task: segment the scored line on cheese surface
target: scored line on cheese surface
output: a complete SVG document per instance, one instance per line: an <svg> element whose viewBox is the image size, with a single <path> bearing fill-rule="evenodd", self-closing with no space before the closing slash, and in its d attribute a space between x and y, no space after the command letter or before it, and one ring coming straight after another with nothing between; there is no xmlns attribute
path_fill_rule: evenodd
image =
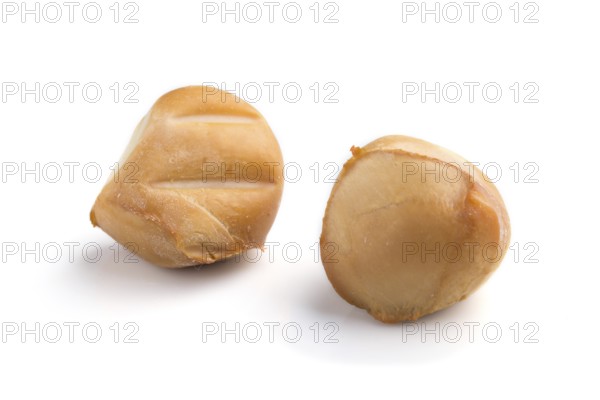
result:
<svg viewBox="0 0 600 400"><path fill-rule="evenodd" d="M258 182L242 181L239 182L235 181L224 181L219 177L208 179L186 180L165 181L156 182L151 185L152 187L160 189L257 189L274 186L274 182L266 182L262 181Z"/></svg>
<svg viewBox="0 0 600 400"><path fill-rule="evenodd" d="M259 122L257 118L250 116L227 114L199 114L195 115L190 115L170 118L170 122L179 123L183 123L224 124L247 124Z"/></svg>

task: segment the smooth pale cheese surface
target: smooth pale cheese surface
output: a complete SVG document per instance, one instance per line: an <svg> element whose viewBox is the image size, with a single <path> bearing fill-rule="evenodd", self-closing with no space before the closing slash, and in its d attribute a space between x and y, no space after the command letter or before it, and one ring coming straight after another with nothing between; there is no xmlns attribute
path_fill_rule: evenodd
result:
<svg viewBox="0 0 600 400"><path fill-rule="evenodd" d="M353 148L354 156L345 166L332 192L324 218L321 242L322 252L330 255L322 259L328 277L338 293L350 303L367 310L376 318L385 322L395 322L415 319L453 304L465 298L484 282L499 264L495 250L508 244L508 219L501 199L490 193L477 176L471 176L458 166L462 158L428 143L401 136L394 136L381 139L361 149ZM492 257L483 252L485 245Z"/></svg>
<svg viewBox="0 0 600 400"><path fill-rule="evenodd" d="M102 190L91 213L92 223L148 261L164 267L175 268L214 263L249 249L262 247L277 213L283 189L283 160L277 140L262 115L250 105L232 94L205 87L187 87L170 92L160 98L139 124L120 162L119 179L112 178Z"/></svg>

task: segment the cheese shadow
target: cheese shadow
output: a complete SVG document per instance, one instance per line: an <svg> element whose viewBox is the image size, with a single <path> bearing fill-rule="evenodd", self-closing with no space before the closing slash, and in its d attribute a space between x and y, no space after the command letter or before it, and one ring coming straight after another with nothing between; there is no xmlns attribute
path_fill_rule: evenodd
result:
<svg viewBox="0 0 600 400"><path fill-rule="evenodd" d="M337 295L327 280L321 283L310 282L311 290L306 291L313 294L307 297L305 306L308 312L315 316L322 326L327 323L335 324L337 331L334 338L337 342L304 343L299 346L289 346L306 354L332 362L338 362L342 364L388 365L400 364L424 365L459 356L470 346L475 345L469 342L467 328L461 324L465 321L478 322L469 316L480 316L481 305L472 298L458 303L451 307L426 316L414 322L387 324L376 320L363 310L351 305ZM455 334L455 323L462 327L461 340L453 342ZM437 337L433 332L438 331Z"/></svg>
<svg viewBox="0 0 600 400"><path fill-rule="evenodd" d="M125 300L132 298L145 299L171 295L175 296L184 295L188 292L201 290L207 286L214 287L226 282L230 276L247 272L252 269L252 263L244 261L243 257L238 260L234 258L209 265L175 269L162 268L147 262L136 256L130 254L121 246L117 251L114 243L99 243L102 254L98 262L86 261L80 253L67 270L68 277L64 277L72 284L74 280L82 288L82 292L92 295L118 297Z"/></svg>

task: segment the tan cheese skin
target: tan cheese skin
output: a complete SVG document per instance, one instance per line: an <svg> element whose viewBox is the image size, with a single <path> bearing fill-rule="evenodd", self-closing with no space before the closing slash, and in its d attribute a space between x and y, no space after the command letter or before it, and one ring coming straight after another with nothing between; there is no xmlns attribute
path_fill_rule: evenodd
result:
<svg viewBox="0 0 600 400"><path fill-rule="evenodd" d="M168 93L159 99L138 126L120 163L119 173L114 175L100 193L91 212L91 221L120 243L127 246L149 262L168 268L176 268L213 263L231 257L251 248L262 248L278 211L283 188L283 160L277 140L262 115L250 105L232 94L205 87L186 87Z"/></svg>
<svg viewBox="0 0 600 400"><path fill-rule="evenodd" d="M404 136L387 136L379 139L362 148L352 148L353 156L345 165L332 191L324 217L321 244L322 260L328 277L338 294L351 304L366 310L376 319L389 323L412 320L445 308L468 297L496 270L509 245L510 233L509 217L502 199L494 185L484 178L483 174L458 155L428 142Z"/></svg>

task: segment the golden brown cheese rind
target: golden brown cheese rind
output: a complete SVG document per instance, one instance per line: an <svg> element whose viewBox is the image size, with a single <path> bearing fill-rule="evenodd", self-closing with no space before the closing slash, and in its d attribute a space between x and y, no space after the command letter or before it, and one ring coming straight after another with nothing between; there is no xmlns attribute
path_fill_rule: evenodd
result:
<svg viewBox="0 0 600 400"><path fill-rule="evenodd" d="M479 287L499 265L509 243L510 233L509 219L502 198L493 184L476 168L454 153L424 141L404 136L388 136L377 140L362 148L352 148L353 156L345 165L332 191L323 222L321 245L325 270L329 279L337 292L350 303L366 310L378 320L390 323L416 319L444 308L464 299Z"/></svg>
<svg viewBox="0 0 600 400"><path fill-rule="evenodd" d="M100 227L121 244L126 245L144 259L163 267L176 268L212 263L231 257L251 248L262 248L277 213L283 189L283 160L277 140L262 115L250 105L232 94L205 87L186 87L168 93L159 99L138 126L115 174L101 192L91 212L92 224Z"/></svg>

